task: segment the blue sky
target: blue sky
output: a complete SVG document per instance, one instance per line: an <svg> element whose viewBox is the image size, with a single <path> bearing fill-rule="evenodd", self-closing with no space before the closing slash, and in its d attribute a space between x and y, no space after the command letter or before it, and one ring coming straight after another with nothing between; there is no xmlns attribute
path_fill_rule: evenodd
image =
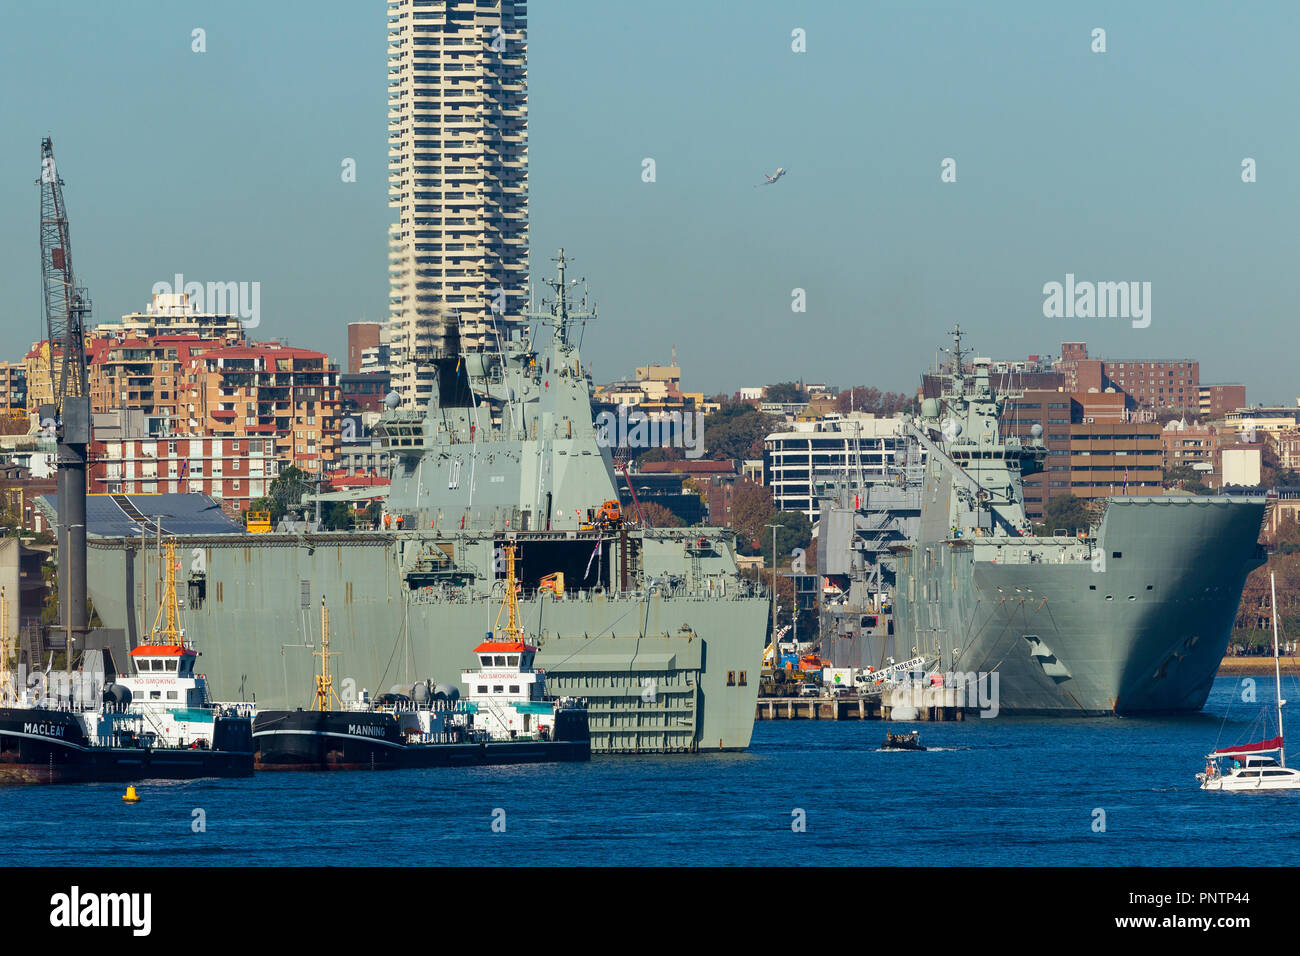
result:
<svg viewBox="0 0 1300 956"><path fill-rule="evenodd" d="M1293 268L1300 176L1298 4L924 3L533 0L529 13L531 243L535 276L562 244L588 279L602 316L583 343L598 380L612 380L677 348L686 387L710 392L790 378L911 390L955 320L969 330L975 350L1001 358L1057 352L1061 341L1085 340L1094 356L1200 359L1203 382L1246 382L1250 401L1292 402L1296 395ZM15 358L41 333L37 178L40 137L51 134L66 188L77 277L91 289L99 321L144 307L152 285L182 272L187 279L261 282L262 338L280 337L342 357L346 322L386 314L386 12L381 0L52 2L9 4L0 51L0 357ZM1152 324L1140 330L1121 319L1045 319L1042 286L1070 273L1080 280L1152 282ZM777 165L791 170L776 187L752 188ZM957 182L940 182L940 161L956 159ZM1256 160L1258 182L1241 182L1242 158ZM206 30L207 53L190 52L193 28ZM341 182L341 161L356 159L358 182ZM791 52L792 29L806 30L807 53ZM807 312L791 312L792 289L805 289ZM1090 51L1095 27L1106 29L1106 53ZM656 182L641 181L643 158L656 160Z"/></svg>

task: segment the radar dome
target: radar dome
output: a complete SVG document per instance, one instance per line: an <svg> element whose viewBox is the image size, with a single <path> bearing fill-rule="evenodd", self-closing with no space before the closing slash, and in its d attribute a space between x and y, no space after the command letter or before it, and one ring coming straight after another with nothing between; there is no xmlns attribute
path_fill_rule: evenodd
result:
<svg viewBox="0 0 1300 956"><path fill-rule="evenodd" d="M399 393L395 390L391 390L386 396L384 400L384 407L390 410L394 410L400 405L401 399Z"/></svg>
<svg viewBox="0 0 1300 956"><path fill-rule="evenodd" d="M1041 424L1036 423L1030 428L1030 433L1033 438L1041 438L1043 431Z"/></svg>

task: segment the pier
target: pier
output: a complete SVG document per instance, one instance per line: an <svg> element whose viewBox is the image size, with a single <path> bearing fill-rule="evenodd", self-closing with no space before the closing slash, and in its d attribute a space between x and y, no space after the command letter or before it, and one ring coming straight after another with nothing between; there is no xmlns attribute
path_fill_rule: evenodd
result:
<svg viewBox="0 0 1300 956"><path fill-rule="evenodd" d="M887 702L882 696L838 698L784 697L758 698L755 716L756 720L890 720L895 707L915 709L915 716L909 715L908 720L947 722L964 720L965 708L918 687L917 692L923 695L915 702L899 696L897 691Z"/></svg>

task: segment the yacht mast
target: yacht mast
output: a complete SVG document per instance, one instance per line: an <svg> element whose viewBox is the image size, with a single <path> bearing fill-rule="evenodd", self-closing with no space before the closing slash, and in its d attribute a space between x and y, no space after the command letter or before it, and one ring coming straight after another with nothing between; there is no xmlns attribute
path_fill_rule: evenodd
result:
<svg viewBox="0 0 1300 956"><path fill-rule="evenodd" d="M1279 755L1281 767L1285 767L1285 747L1283 725L1283 706L1285 702L1281 695L1279 646L1278 639L1278 610L1276 600L1275 575L1271 571L1270 581L1274 652L1276 687L1276 700L1278 723L1278 734L1281 744Z"/></svg>

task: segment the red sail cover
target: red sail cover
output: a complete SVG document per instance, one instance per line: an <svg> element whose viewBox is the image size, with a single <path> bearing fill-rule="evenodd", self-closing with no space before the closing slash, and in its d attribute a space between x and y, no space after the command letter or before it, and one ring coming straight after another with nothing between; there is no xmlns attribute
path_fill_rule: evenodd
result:
<svg viewBox="0 0 1300 956"><path fill-rule="evenodd" d="M1215 754L1227 754L1253 752L1281 749L1283 745L1283 738L1279 736L1268 740L1223 748L1216 750Z"/></svg>

